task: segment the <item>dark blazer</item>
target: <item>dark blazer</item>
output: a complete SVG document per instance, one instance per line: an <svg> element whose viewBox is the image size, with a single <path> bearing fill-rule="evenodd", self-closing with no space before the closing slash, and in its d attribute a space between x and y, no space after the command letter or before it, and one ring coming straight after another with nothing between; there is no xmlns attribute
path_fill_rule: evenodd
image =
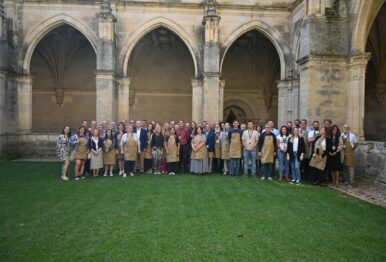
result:
<svg viewBox="0 0 386 262"><path fill-rule="evenodd" d="M300 163L300 157L302 153L305 154L305 143L303 137L299 137L298 144L298 148L296 157ZM291 138L290 138L287 144L287 154L289 155L290 159L291 162L294 158L295 157L293 149L293 143L291 142Z"/></svg>
<svg viewBox="0 0 386 262"><path fill-rule="evenodd" d="M277 143L275 135L271 132L270 134L266 134L266 132L262 133L259 137L258 144L258 152L261 152L264 144L265 138L267 136L271 136L273 137L272 141L273 139L274 152L278 151L277 150Z"/></svg>
<svg viewBox="0 0 386 262"><path fill-rule="evenodd" d="M154 147L163 148L164 146L164 137L163 135L159 135L155 133L154 133L152 137L151 144L152 149Z"/></svg>
<svg viewBox="0 0 386 262"><path fill-rule="evenodd" d="M145 150L147 148L148 144L147 131L145 129L141 128L140 134L139 137L140 143L140 147L141 151ZM134 126L133 131L133 133L137 133L137 130Z"/></svg>
<svg viewBox="0 0 386 262"><path fill-rule="evenodd" d="M333 141L332 137L327 137L326 140L326 149L327 153L333 153L337 151L339 146L339 140L340 136L336 137L335 141ZM333 146L335 146L335 150L333 150Z"/></svg>
<svg viewBox="0 0 386 262"><path fill-rule="evenodd" d="M215 138L215 134L214 130L210 130L207 135L206 142L207 151L210 152L214 152L215 150L215 142L216 142Z"/></svg>
<svg viewBox="0 0 386 262"><path fill-rule="evenodd" d="M92 138L91 136L88 141L88 146L89 150L96 150L96 144ZM103 140L104 139L100 138L98 140L98 148L103 148Z"/></svg>
<svg viewBox="0 0 386 262"><path fill-rule="evenodd" d="M118 139L117 140L118 132L117 130L114 134L114 140L116 141L115 144L115 148L118 149L120 145L117 143ZM127 131L123 131L123 134L127 133L125 132Z"/></svg>

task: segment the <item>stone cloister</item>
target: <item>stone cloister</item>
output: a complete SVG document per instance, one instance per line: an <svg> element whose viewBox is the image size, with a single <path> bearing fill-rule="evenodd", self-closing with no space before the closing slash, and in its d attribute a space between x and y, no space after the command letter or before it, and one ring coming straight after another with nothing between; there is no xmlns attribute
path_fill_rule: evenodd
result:
<svg viewBox="0 0 386 262"><path fill-rule="evenodd" d="M173 119L220 121L226 120L231 113L241 120L251 119L262 124L271 119L279 126L290 120L305 118L310 121L331 118L337 125L349 124L362 142L357 158L366 172L375 177L385 169L385 150L382 143L368 141L384 141L386 136L386 6L384 0L217 0L102 0L62 1L50 0L1 0L0 5L0 151L5 152L17 147L21 152L28 145L53 140L64 124L76 128L83 119L109 120L138 119L165 121ZM366 168L370 160L377 164Z"/></svg>

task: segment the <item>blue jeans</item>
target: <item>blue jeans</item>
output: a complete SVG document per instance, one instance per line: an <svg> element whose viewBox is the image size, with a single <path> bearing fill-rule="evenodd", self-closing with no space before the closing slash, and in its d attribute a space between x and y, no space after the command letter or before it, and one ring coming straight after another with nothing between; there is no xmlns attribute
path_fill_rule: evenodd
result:
<svg viewBox="0 0 386 262"><path fill-rule="evenodd" d="M240 170L240 159L238 158L230 158L229 161L229 174L232 176L239 176Z"/></svg>
<svg viewBox="0 0 386 262"><path fill-rule="evenodd" d="M262 165L262 177L269 178L267 177L271 177L272 169L273 164L271 163L265 163L263 164Z"/></svg>
<svg viewBox="0 0 386 262"><path fill-rule="evenodd" d="M298 160L297 156L297 152L295 152L293 153L295 157L291 160L292 174L292 176L293 180L298 181L300 182L301 178L301 173L300 166L301 162Z"/></svg>
<svg viewBox="0 0 386 262"><path fill-rule="evenodd" d="M256 176L256 150L248 151L245 149L243 150L244 166L244 175L248 175L248 169L249 165L248 164L250 159L252 166L252 176Z"/></svg>
<svg viewBox="0 0 386 262"><path fill-rule="evenodd" d="M278 150L277 154L279 162L279 177L283 177L284 176L288 178L289 174L289 163L287 159L287 154L284 152L280 150Z"/></svg>

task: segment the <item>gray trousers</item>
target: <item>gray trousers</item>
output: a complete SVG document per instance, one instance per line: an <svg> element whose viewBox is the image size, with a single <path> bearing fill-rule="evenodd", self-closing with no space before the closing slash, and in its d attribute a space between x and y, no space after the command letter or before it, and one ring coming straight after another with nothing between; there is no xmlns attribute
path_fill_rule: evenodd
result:
<svg viewBox="0 0 386 262"><path fill-rule="evenodd" d="M352 186L354 183L354 171L355 171L354 167L352 167L344 166L343 171L344 180L347 182L348 182L348 184Z"/></svg>

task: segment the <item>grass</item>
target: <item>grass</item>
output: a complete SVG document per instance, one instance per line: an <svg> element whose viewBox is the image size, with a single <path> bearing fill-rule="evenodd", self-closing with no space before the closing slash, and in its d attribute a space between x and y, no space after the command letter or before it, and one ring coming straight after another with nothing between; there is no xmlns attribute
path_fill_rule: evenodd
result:
<svg viewBox="0 0 386 262"><path fill-rule="evenodd" d="M306 185L296 186L283 183L240 178L223 177L219 175L199 177L187 175L173 177L141 175L124 179L120 177L88 179L81 181L62 182L59 178L60 163L50 163L0 162L0 261L72 261L76 260L95 261L281 261L333 261L337 260L364 261L386 261L386 209L349 197L331 189Z"/></svg>

